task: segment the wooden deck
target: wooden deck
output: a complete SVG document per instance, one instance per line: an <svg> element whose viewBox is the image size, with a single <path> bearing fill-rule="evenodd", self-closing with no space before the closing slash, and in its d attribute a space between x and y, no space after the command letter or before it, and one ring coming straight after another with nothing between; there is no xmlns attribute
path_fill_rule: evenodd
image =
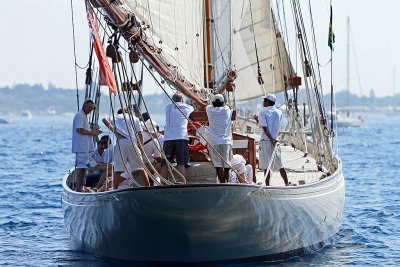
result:
<svg viewBox="0 0 400 267"><path fill-rule="evenodd" d="M290 183L298 185L302 183L298 181L304 181L305 184L317 181L325 174L317 169L317 165L315 159L309 156L305 157L303 152L295 149L290 146L281 145L282 158L284 167L287 173L289 181ZM270 182L270 186L283 186L284 182L280 175L279 170L273 170ZM262 170L257 169L256 175L257 183L264 182L264 174Z"/></svg>

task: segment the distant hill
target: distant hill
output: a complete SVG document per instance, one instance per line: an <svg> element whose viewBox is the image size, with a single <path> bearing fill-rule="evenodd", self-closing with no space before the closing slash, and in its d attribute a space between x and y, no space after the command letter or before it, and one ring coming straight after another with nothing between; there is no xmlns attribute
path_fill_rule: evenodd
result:
<svg viewBox="0 0 400 267"><path fill-rule="evenodd" d="M77 109L76 90L64 89L57 88L49 85L49 89L45 89L42 85L27 85L21 84L13 87L0 88L0 114L9 114L20 115L22 110L29 110L34 114L52 114L75 113ZM400 103L400 96L379 98L372 95L371 97L359 97L350 93L350 102L351 106L359 106L380 107L392 105L396 103ZM151 113L163 113L165 105L168 103L167 98L162 94L145 95L146 104ZM347 102L347 91L341 91L336 94L336 103L339 108L345 106ZM109 99L106 96L101 98L101 114L108 114ZM84 90L79 90L80 104L82 103L84 96ZM324 101L330 106L330 95L324 95ZM282 93L278 97L278 102L282 103L283 99ZM118 104L116 108L120 108Z"/></svg>
<svg viewBox="0 0 400 267"><path fill-rule="evenodd" d="M47 90L40 85L26 85L22 84L11 88L0 88L0 114L20 115L23 110L30 110L34 114L39 115L54 114L75 113L77 110L77 94L76 90L62 89L51 86ZM150 112L155 113L163 113L165 105L167 101L165 96L160 94L146 95L145 100ZM109 97L101 97L101 107L100 114L108 114L109 101ZM84 90L79 90L79 97L80 104L81 106L84 98ZM116 103L116 110L121 106ZM118 104L119 99L115 100Z"/></svg>

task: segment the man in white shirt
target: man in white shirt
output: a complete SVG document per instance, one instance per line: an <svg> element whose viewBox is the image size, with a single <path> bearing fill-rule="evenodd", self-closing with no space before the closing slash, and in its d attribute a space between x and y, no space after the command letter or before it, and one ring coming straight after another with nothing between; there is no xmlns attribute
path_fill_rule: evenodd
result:
<svg viewBox="0 0 400 267"><path fill-rule="evenodd" d="M95 103L91 100L86 100L83 105L81 110L77 112L73 120L72 135L72 153L76 153L75 169L76 167L75 174L76 191L80 192L82 191L84 176L87 168L88 168L87 164L92 158L90 153L94 151L93 137L98 135L102 132L97 129L91 129L87 116L89 114L95 109Z"/></svg>
<svg viewBox="0 0 400 267"><path fill-rule="evenodd" d="M96 185L95 189L99 189L103 184L107 177L111 175L113 171L112 169L113 153L112 148L108 148L111 143L111 140L108 135L103 135L100 139L95 150L92 154L92 156L96 163L96 166L88 168L90 173L86 176L86 180L85 185L92 188L95 183Z"/></svg>
<svg viewBox="0 0 400 267"><path fill-rule="evenodd" d="M161 168L160 161L161 163L161 148L160 143L158 139L156 124L152 119L148 119L144 124L144 130L143 134L144 138L143 148L145 156L143 157L146 165L149 170L154 174L152 167L159 173ZM149 182L152 183L152 181Z"/></svg>
<svg viewBox="0 0 400 267"><path fill-rule="evenodd" d="M255 118L259 123L259 125L262 129L262 133L259 148L259 168L264 170L264 175L265 175L271 160L274 160L274 169L279 169L281 177L284 179L285 185L289 185L286 171L283 166L281 156L281 150L279 144L278 136L279 128L281 122L282 116L282 111L274 107L276 100L276 95L269 93L264 98L263 104L264 108ZM269 186L270 176L270 172L269 170L266 179L266 185ZM273 159L273 154L275 150L275 159Z"/></svg>
<svg viewBox="0 0 400 267"><path fill-rule="evenodd" d="M112 131L117 135L117 143L114 147L114 173L113 188L118 189L119 185L124 181L124 177L120 175L127 170L126 163L129 163L132 172L137 170L143 186L149 186L149 180L146 173L143 168L143 164L144 164L141 152L138 146L138 142L143 143L143 137L142 128L139 119L132 114L130 114L122 109L120 109L115 117L114 125L104 117L103 123Z"/></svg>
<svg viewBox="0 0 400 267"><path fill-rule="evenodd" d="M209 131L208 133L209 141L212 146L209 150L213 165L216 169L218 178L221 184L229 181L229 164L232 159L232 140L231 119L232 113L230 108L226 105L222 94L217 94L212 97L212 105L208 105L206 108L209 124Z"/></svg>
<svg viewBox="0 0 400 267"><path fill-rule="evenodd" d="M245 183L252 184L253 182L253 169L251 165L249 164L246 165L246 161L244 157L243 156L239 154L234 154L231 163L232 170L230 172L230 183Z"/></svg>
<svg viewBox="0 0 400 267"><path fill-rule="evenodd" d="M176 156L177 168L181 175L177 175L179 182L183 184L186 183L185 174L185 166L189 159L189 141L187 127L189 115L194 111L193 107L183 102L183 97L181 93L175 93L172 97L173 103L166 105L166 118L163 149L167 159L169 162L173 162L174 157ZM161 162L161 175L166 179L168 179L168 167L164 158Z"/></svg>

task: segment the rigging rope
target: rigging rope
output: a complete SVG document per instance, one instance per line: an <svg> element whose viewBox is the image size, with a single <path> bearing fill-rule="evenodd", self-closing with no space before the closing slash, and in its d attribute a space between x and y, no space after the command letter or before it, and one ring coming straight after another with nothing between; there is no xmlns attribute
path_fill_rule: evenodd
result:
<svg viewBox="0 0 400 267"><path fill-rule="evenodd" d="M175 105L181 114L188 122L191 126L195 128L196 126L191 119L184 114L178 107L177 105L167 93L160 83L159 82L155 77L153 73L151 73L148 67L143 63L143 59L140 59L146 68L152 76L161 89L163 90L166 96L171 102L171 103ZM208 142L207 138L205 138L205 136L199 132L197 132L201 138L203 138L209 147L218 155L227 166L239 176L239 175L232 167L229 161L228 163L224 158L216 149L212 144Z"/></svg>
<svg viewBox="0 0 400 267"><path fill-rule="evenodd" d="M264 83L262 76L262 74L259 60L258 53L256 38L255 34L254 25L253 14L252 9L251 0L249 0L250 13L251 17L252 27L253 25L252 29L254 42L256 57L258 69L258 83L261 85L265 84Z"/></svg>
<svg viewBox="0 0 400 267"><path fill-rule="evenodd" d="M79 103L79 94L78 85L77 68L77 64L76 49L75 30L74 20L73 5L73 0L70 1L70 2L72 26L73 42L74 59L75 77L76 92L77 102L77 110L79 111L80 106Z"/></svg>

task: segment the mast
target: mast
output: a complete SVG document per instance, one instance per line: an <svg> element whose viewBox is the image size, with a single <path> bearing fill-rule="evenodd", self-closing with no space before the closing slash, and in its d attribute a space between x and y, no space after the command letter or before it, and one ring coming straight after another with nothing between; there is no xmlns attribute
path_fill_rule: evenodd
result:
<svg viewBox="0 0 400 267"><path fill-rule="evenodd" d="M396 106L396 67L394 67L393 70L393 92L394 106Z"/></svg>
<svg viewBox="0 0 400 267"><path fill-rule="evenodd" d="M205 16L204 43L205 43L204 48L204 86L207 88L212 88L213 86L214 78L213 80L213 75L212 48L212 36L211 29L212 25L211 10L211 5L210 0L204 0L205 10Z"/></svg>
<svg viewBox="0 0 400 267"><path fill-rule="evenodd" d="M349 97L350 79L350 43L350 20L348 16L347 18L347 63L346 61L347 67L347 103L347 107L349 107Z"/></svg>

